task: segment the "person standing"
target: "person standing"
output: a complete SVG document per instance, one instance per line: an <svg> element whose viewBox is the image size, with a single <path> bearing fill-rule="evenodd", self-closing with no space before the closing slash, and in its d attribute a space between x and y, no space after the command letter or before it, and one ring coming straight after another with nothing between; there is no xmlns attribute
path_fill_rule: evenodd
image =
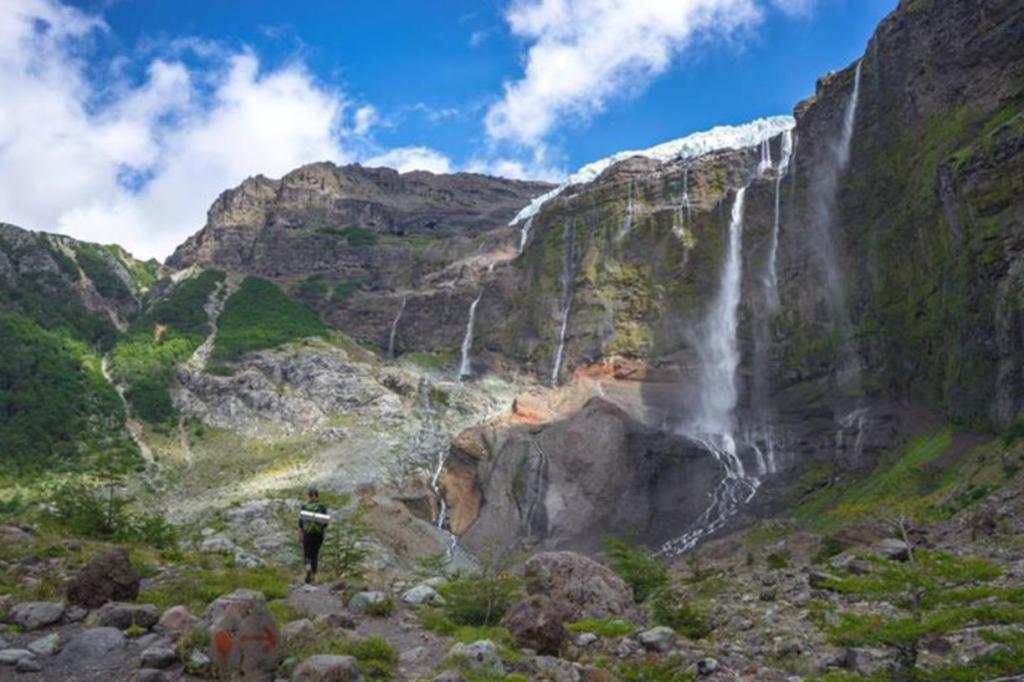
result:
<svg viewBox="0 0 1024 682"><path fill-rule="evenodd" d="M305 572L305 583L310 584L314 582L318 568L318 557L324 538L324 534L327 522L305 519L300 516L299 523L299 538L303 548ZM327 508L319 499L319 494L316 488L311 487L308 491L307 502L301 506L301 511L327 515Z"/></svg>

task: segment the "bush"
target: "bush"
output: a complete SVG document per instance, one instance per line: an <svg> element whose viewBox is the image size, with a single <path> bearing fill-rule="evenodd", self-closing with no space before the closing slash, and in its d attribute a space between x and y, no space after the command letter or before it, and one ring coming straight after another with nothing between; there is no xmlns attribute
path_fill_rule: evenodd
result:
<svg viewBox="0 0 1024 682"><path fill-rule="evenodd" d="M393 614L395 607L394 598L389 595L382 600L368 603L365 608L365 613L372 617L387 617Z"/></svg>
<svg viewBox="0 0 1024 682"><path fill-rule="evenodd" d="M695 674L687 669L686 661L679 657L673 657L663 661L647 661L640 663L620 666L617 670L617 675L616 679L625 682L682 682L695 679Z"/></svg>
<svg viewBox="0 0 1024 682"><path fill-rule="evenodd" d="M572 633L581 633L588 632L603 637L612 638L616 638L633 634L638 628L633 624L623 620L607 618L605 619L586 619L571 623L567 623L565 626L568 631Z"/></svg>
<svg viewBox="0 0 1024 682"><path fill-rule="evenodd" d="M846 546L842 541L835 537L831 536L827 536L822 539L818 549L810 561L815 564L820 564L825 562L842 552Z"/></svg>
<svg viewBox="0 0 1024 682"><path fill-rule="evenodd" d="M771 552L766 557L766 564L769 569L775 570L779 570L787 568L789 563L788 556L785 552Z"/></svg>
<svg viewBox="0 0 1024 682"><path fill-rule="evenodd" d="M315 336L324 336L327 330L317 314L308 307L287 297L276 284L260 278L246 277L238 291L229 298L219 319L219 328L213 358L222 361L235 359L247 352L277 347L294 339Z"/></svg>
<svg viewBox="0 0 1024 682"><path fill-rule="evenodd" d="M448 582L437 589L447 602L443 608L448 618L457 625L487 626L497 624L511 605L522 596L523 590L522 580L515 576L481 576Z"/></svg>
<svg viewBox="0 0 1024 682"><path fill-rule="evenodd" d="M648 548L630 539L624 540L613 538L605 538L604 543L606 556L613 571L632 587L635 599L638 603L643 601L654 592L668 584L668 571L666 566L656 558Z"/></svg>
<svg viewBox="0 0 1024 682"><path fill-rule="evenodd" d="M171 547L177 540L177 530L160 513L134 511L130 509L131 500L121 496L116 492L117 481L96 484L76 479L58 485L52 492L50 498L54 520L74 533L89 538L148 544L155 547Z"/></svg>
<svg viewBox="0 0 1024 682"><path fill-rule="evenodd" d="M713 629L705 613L687 601L687 596L671 588L664 588L654 595L651 604L651 615L656 624L671 627L678 633L691 639L700 639L707 636Z"/></svg>

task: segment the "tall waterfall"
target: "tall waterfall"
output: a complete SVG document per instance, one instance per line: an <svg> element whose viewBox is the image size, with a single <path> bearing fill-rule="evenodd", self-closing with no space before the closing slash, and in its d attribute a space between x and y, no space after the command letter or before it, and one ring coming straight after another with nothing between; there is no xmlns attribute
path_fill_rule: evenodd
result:
<svg viewBox="0 0 1024 682"><path fill-rule="evenodd" d="M628 185L628 189L626 213L620 232L619 237L622 238L629 234L632 228L634 215L633 188L634 184L632 178Z"/></svg>
<svg viewBox="0 0 1024 682"><path fill-rule="evenodd" d="M521 255L524 251L532 232L532 225L535 216L532 215L524 221L520 231L520 242L518 252Z"/></svg>
<svg viewBox="0 0 1024 682"><path fill-rule="evenodd" d="M472 348L477 307L483 295L482 287L479 293L471 304L469 311L469 318L467 324L466 332L461 347L461 359L459 373L459 379L469 377L472 373L471 353Z"/></svg>
<svg viewBox="0 0 1024 682"><path fill-rule="evenodd" d="M765 283L767 301L771 310L777 310L779 306L777 271L777 260L781 207L781 186L783 178L787 175L793 150L793 134L791 130L782 132L779 166L775 169L776 175L774 193L774 214L773 227Z"/></svg>
<svg viewBox="0 0 1024 682"><path fill-rule="evenodd" d="M687 533L662 545L662 553L672 555L687 551L703 538L719 529L756 493L759 483L756 477L748 475L738 454L734 435L736 426L734 413L738 398L737 374L740 358L737 335L742 276L742 237L746 187L737 190L730 217L728 249L721 273L719 290L703 324L697 347L701 362L699 406L695 420L684 431L702 444L723 468L723 478L711 492L711 502Z"/></svg>
<svg viewBox="0 0 1024 682"><path fill-rule="evenodd" d="M859 101L859 97L861 78L862 61L858 61L855 70L853 91L845 109L843 123L842 135L836 149L836 156L837 164L840 170L844 169L849 160L851 145L856 118L856 114Z"/></svg>
<svg viewBox="0 0 1024 682"><path fill-rule="evenodd" d="M395 357L395 348L398 326L407 304L408 295L403 295L397 314L393 321L391 328L389 337L388 354L389 358L394 359Z"/></svg>
<svg viewBox="0 0 1024 682"><path fill-rule="evenodd" d="M565 344L574 291L575 269L575 255L574 224L571 220L565 223L563 242L563 263L561 280L563 291L559 340L552 371L551 380L552 386L557 386L564 357Z"/></svg>

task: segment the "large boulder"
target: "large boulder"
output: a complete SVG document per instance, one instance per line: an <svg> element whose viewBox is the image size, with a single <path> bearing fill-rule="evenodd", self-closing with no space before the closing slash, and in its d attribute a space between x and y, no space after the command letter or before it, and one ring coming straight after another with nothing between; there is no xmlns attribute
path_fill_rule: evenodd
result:
<svg viewBox="0 0 1024 682"><path fill-rule="evenodd" d="M131 601L138 597L141 579L141 575L131 564L127 551L121 548L113 548L96 557L82 568L76 577L69 582L66 589L67 599L70 603L90 609L95 609L110 601Z"/></svg>
<svg viewBox="0 0 1024 682"><path fill-rule="evenodd" d="M292 682L361 682L363 678L359 672L357 661L352 656L324 655L316 655L307 659L297 667L292 677Z"/></svg>
<svg viewBox="0 0 1024 682"><path fill-rule="evenodd" d="M115 627L122 630L135 626L148 630L158 623L160 612L154 605L148 604L140 605L117 602L108 602L101 607L97 613L97 623L102 626Z"/></svg>
<svg viewBox="0 0 1024 682"><path fill-rule="evenodd" d="M70 638L68 642L54 660L54 669L75 672L66 679L102 679L103 671L112 671L123 664L127 654L127 640L119 629L111 627L97 627L84 630Z"/></svg>
<svg viewBox="0 0 1024 682"><path fill-rule="evenodd" d="M502 625L512 633L520 647L532 649L541 654L557 655L569 634L563 624L568 613L547 595L533 595L509 609L502 621Z"/></svg>
<svg viewBox="0 0 1024 682"><path fill-rule="evenodd" d="M504 677L506 670L496 645L491 640L481 640L468 644L456 644L449 652L449 659L462 665L469 671L481 675L487 675Z"/></svg>
<svg viewBox="0 0 1024 682"><path fill-rule="evenodd" d="M573 621L589 618L601 618L618 617L636 620L638 616L631 587L609 569L578 553L567 552L544 552L533 556L526 562L525 573L528 593L532 595L545 595L551 598L566 615L567 620Z"/></svg>
<svg viewBox="0 0 1024 682"><path fill-rule="evenodd" d="M23 628L24 630L29 631L52 625L60 620L64 614L65 610L63 603L57 602L28 602L19 604L13 607L7 617L8 621Z"/></svg>
<svg viewBox="0 0 1024 682"><path fill-rule="evenodd" d="M246 680L267 680L271 678L281 659L280 634L275 620L262 593L250 590L240 589L217 599L211 606L212 611L216 605L216 616L212 618L210 655L224 678L239 677Z"/></svg>

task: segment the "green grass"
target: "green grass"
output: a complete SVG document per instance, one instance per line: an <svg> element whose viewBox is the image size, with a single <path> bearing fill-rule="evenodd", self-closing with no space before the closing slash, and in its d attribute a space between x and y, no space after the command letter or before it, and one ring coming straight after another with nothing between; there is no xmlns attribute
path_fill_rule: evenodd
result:
<svg viewBox="0 0 1024 682"><path fill-rule="evenodd" d="M326 629L321 629L311 638L292 646L287 653L292 660L298 662L312 655L340 655L351 656L356 659L361 673L367 678L373 680L392 680L400 656L395 648L383 637L376 636L357 641L347 640Z"/></svg>
<svg viewBox="0 0 1024 682"><path fill-rule="evenodd" d="M162 610L182 603L193 613L202 613L209 604L217 598L238 589L248 589L262 592L270 602L287 597L293 578L279 567L241 568L226 568L194 569L182 570L179 576L156 584L142 591L137 599L138 603L152 603Z"/></svg>
<svg viewBox="0 0 1024 682"><path fill-rule="evenodd" d="M137 451L123 431L125 414L117 395L101 374L99 359L87 345L74 339L64 330L47 331L23 314L0 312L0 426L0 469L24 475L52 469L74 469L94 455L113 451L126 458L137 458Z"/></svg>
<svg viewBox="0 0 1024 682"><path fill-rule="evenodd" d="M366 247L375 246L378 242L378 236L376 233L364 228L354 225L343 228L326 227L316 228L318 233L344 238L350 247Z"/></svg>
<svg viewBox="0 0 1024 682"><path fill-rule="evenodd" d="M638 630L637 626L624 620L607 618L603 619L588 619L566 624L566 629L572 633L591 633L601 637L616 638L630 635Z"/></svg>
<svg viewBox="0 0 1024 682"><path fill-rule="evenodd" d="M233 360L248 352L276 347L298 338L326 335L327 329L315 312L306 306L287 297L275 283L262 279L248 276L243 282L239 290L228 299L219 320L219 330L213 356L217 360Z"/></svg>

